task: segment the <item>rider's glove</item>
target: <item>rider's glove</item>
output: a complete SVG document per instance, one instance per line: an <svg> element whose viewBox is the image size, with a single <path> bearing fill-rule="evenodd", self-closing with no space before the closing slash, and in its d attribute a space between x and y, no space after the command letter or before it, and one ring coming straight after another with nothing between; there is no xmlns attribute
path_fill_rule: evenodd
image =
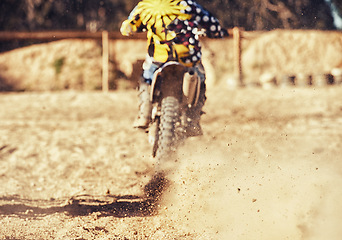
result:
<svg viewBox="0 0 342 240"><path fill-rule="evenodd" d="M130 22L130 20L125 20L122 24L120 30L121 34L125 36L129 36L132 35L133 31L132 26Z"/></svg>
<svg viewBox="0 0 342 240"><path fill-rule="evenodd" d="M207 31L206 34L209 38L221 38L228 37L229 35L228 31L226 29L222 29L219 31L213 32Z"/></svg>
<svg viewBox="0 0 342 240"><path fill-rule="evenodd" d="M222 29L220 33L221 37L228 37L229 35L228 31L226 29Z"/></svg>

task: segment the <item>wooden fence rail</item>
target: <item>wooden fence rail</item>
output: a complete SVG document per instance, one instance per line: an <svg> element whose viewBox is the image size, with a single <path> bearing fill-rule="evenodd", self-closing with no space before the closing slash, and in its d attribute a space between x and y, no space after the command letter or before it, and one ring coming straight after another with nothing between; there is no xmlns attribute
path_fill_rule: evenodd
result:
<svg viewBox="0 0 342 240"><path fill-rule="evenodd" d="M102 40L102 32L69 31L57 31L35 32L9 32L3 31L5 32L0 32L0 41L26 40L44 40L49 41L65 39L71 39L75 38L80 39L95 39ZM108 32L108 37L111 39L126 39L128 38L123 36L118 32ZM132 39L142 39L146 38L146 34L142 33L140 34L136 34L130 37Z"/></svg>

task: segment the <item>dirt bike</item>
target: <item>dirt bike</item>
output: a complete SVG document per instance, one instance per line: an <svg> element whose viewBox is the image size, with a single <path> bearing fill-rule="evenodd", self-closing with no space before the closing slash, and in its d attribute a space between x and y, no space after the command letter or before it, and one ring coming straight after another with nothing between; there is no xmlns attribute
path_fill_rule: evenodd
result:
<svg viewBox="0 0 342 240"><path fill-rule="evenodd" d="M189 136L189 129L191 126L191 111L199 104L200 98L205 93L201 93L201 84L198 68L192 67L186 67L178 62L171 61L165 63L156 70L152 81L150 93L150 99L153 105L152 116L152 123L149 132L149 140L153 147L152 154L156 161L156 172L160 172L167 173L175 168L176 157L176 152L178 145ZM204 83L201 83L203 88Z"/></svg>

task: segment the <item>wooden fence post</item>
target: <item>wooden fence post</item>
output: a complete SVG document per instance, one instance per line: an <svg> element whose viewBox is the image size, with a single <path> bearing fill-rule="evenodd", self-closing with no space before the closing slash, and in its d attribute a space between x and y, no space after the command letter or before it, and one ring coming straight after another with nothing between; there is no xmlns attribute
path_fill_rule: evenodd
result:
<svg viewBox="0 0 342 240"><path fill-rule="evenodd" d="M107 31L103 31L102 34L102 91L104 92L108 92L109 90L109 38L108 33Z"/></svg>
<svg viewBox="0 0 342 240"><path fill-rule="evenodd" d="M235 75L239 85L242 86L243 86L243 82L242 65L242 59L241 52L242 54L241 45L241 32L239 28L238 27L234 27L233 29L234 47L234 57L235 61L234 66Z"/></svg>

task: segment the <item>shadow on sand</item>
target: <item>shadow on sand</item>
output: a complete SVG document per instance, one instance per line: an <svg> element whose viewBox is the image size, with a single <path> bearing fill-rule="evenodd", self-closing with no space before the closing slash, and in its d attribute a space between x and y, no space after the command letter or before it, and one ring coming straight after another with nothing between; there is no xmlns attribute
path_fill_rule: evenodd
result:
<svg viewBox="0 0 342 240"><path fill-rule="evenodd" d="M112 216L121 218L128 217L144 217L154 215L158 204L154 201L136 196L120 196L108 195L102 196L80 195L66 200L57 200L53 199L47 200L35 200L23 199L17 196L0 197L0 216L14 216L26 218L33 218L40 217L57 213L63 213L72 216L85 216L97 212L99 217Z"/></svg>

